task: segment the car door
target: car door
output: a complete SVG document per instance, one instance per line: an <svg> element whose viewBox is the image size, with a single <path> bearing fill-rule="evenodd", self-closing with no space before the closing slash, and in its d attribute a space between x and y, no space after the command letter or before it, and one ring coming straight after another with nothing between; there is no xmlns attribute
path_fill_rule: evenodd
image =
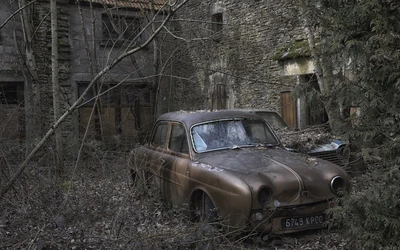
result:
<svg viewBox="0 0 400 250"><path fill-rule="evenodd" d="M153 179L151 183L162 192L163 186L163 172L162 167L165 160L165 155L164 153L167 149L167 142L169 130L169 126L168 122L160 122L155 125L152 138L148 146L143 150L143 154L146 159L147 157L148 166L147 171L151 174Z"/></svg>
<svg viewBox="0 0 400 250"><path fill-rule="evenodd" d="M164 193L167 197L172 203L177 205L181 205L186 202L186 200L189 195L188 186L188 182L187 169L189 164L190 164L189 147L187 135L185 128L182 124L178 123L171 123L171 125L168 142L168 150L166 151L165 160L163 163L163 172L164 176L163 180L165 180L164 187Z"/></svg>
<svg viewBox="0 0 400 250"><path fill-rule="evenodd" d="M189 148L186 131L182 124L171 122L160 122L156 124L151 142L145 154L149 160L149 171L156 177L154 182L161 192L162 196L167 200L174 204L180 205L184 203L187 191L185 183L187 180L186 175L187 167L190 161L189 152Z"/></svg>

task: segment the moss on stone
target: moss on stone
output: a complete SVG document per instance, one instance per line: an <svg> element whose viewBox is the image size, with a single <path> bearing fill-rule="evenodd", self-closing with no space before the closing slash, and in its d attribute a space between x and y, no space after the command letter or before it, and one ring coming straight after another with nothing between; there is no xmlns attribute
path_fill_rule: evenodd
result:
<svg viewBox="0 0 400 250"><path fill-rule="evenodd" d="M292 59L302 57L307 57L311 55L308 40L302 40L300 41L295 41L279 49L273 56L273 60L281 60Z"/></svg>

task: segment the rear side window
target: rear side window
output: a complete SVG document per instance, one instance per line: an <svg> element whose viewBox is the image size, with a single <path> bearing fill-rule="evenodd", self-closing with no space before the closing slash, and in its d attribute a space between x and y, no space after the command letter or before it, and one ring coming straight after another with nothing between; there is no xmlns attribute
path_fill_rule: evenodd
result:
<svg viewBox="0 0 400 250"><path fill-rule="evenodd" d="M159 123L156 128L153 139L152 140L152 145L160 147L165 147L168 129L168 124L166 123Z"/></svg>
<svg viewBox="0 0 400 250"><path fill-rule="evenodd" d="M174 124L172 127L171 134L171 136L169 144L169 149L173 151L183 153L187 153L189 152L188 145L187 137L183 126L178 124Z"/></svg>

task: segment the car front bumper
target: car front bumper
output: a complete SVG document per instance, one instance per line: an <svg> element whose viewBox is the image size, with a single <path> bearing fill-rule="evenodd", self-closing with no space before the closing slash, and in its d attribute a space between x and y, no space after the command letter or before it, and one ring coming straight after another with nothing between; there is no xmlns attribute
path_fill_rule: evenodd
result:
<svg viewBox="0 0 400 250"><path fill-rule="evenodd" d="M326 210L334 206L334 201L323 201L316 203L290 207L280 207L269 210L253 210L251 213L248 226L249 230L254 230L262 233L271 234L284 234L298 232L308 230L317 229L325 227L328 217L326 213ZM262 217L259 217L261 213Z"/></svg>

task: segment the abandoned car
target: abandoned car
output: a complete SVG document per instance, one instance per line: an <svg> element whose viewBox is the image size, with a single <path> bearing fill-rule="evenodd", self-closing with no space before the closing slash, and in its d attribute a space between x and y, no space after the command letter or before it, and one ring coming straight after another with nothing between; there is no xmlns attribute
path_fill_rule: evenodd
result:
<svg viewBox="0 0 400 250"><path fill-rule="evenodd" d="M333 138L329 138L327 141L318 143L311 148L303 148L302 154L303 153L332 162L340 166L349 173L354 175L365 172L366 170L361 152L352 151L348 142L343 140ZM241 111L257 114L267 121L274 129L282 140L282 141L286 141L283 137L288 137L287 141L294 141L289 137L293 136L291 133L284 133L292 131L281 116L277 113L273 111L258 109L242 109ZM296 144L305 144L301 141L296 141ZM296 131L295 134L300 135L301 131ZM310 136L317 134L316 132ZM311 140L315 138L307 138ZM309 131L303 134L310 133ZM295 138L298 139L299 135Z"/></svg>
<svg viewBox="0 0 400 250"><path fill-rule="evenodd" d="M187 206L190 218L197 221L221 223L230 228L256 231L271 234L288 233L323 227L326 218L325 211L333 205L332 199L348 191L350 184L348 174L342 169L333 163L301 154L294 153L285 149L268 123L258 116L250 113L226 110L211 112L174 112L161 115L155 123L150 142L131 151L129 163L133 176L142 175L152 185L156 186L165 200L176 206Z"/></svg>

